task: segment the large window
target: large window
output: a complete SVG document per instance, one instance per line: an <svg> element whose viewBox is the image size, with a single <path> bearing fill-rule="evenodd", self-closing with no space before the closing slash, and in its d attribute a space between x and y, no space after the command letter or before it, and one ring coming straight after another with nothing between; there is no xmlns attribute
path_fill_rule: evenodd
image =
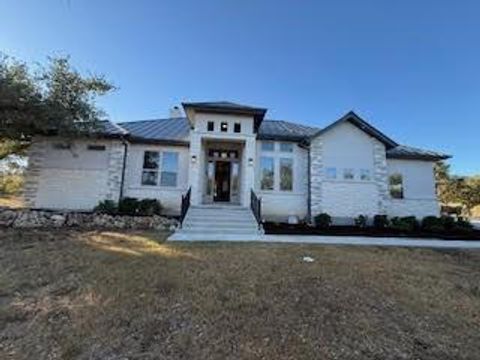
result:
<svg viewBox="0 0 480 360"><path fill-rule="evenodd" d="M144 156L143 162L142 181L141 179L142 185L157 185L158 181L159 157L159 153L152 151L145 151Z"/></svg>
<svg viewBox="0 0 480 360"><path fill-rule="evenodd" d="M350 168L345 168L343 172L343 176L344 180L354 180L354 169Z"/></svg>
<svg viewBox="0 0 480 360"><path fill-rule="evenodd" d="M332 180L337 178L337 169L334 167L329 167L327 168L326 169L326 178Z"/></svg>
<svg viewBox="0 0 480 360"><path fill-rule="evenodd" d="M159 184L159 178L160 180L160 186L166 186L173 187L177 186L178 168L178 153L174 152L162 152L161 167L160 166L160 153L155 151L145 151L143 161L143 165L141 181L142 185L155 186Z"/></svg>
<svg viewBox="0 0 480 360"><path fill-rule="evenodd" d="M263 141L261 144L261 150L264 151L274 151L274 142L270 141Z"/></svg>
<svg viewBox="0 0 480 360"><path fill-rule="evenodd" d="M281 142L280 145L280 151L283 152L293 152L293 143L287 142Z"/></svg>
<svg viewBox="0 0 480 360"><path fill-rule="evenodd" d="M261 157L260 161L261 171L261 189L264 190L273 190L274 188L274 158L270 157Z"/></svg>
<svg viewBox="0 0 480 360"><path fill-rule="evenodd" d="M162 155L161 181L160 184L162 186L177 187L178 158L178 153L174 152L163 152Z"/></svg>
<svg viewBox="0 0 480 360"><path fill-rule="evenodd" d="M293 189L293 159L289 158L281 158L280 161L280 190L285 191L292 191Z"/></svg>
<svg viewBox="0 0 480 360"><path fill-rule="evenodd" d="M403 181L403 177L400 173L396 173L389 176L389 184L390 194L392 198L399 199L403 199L404 197Z"/></svg>
<svg viewBox="0 0 480 360"><path fill-rule="evenodd" d="M371 171L368 169L360 169L360 180L365 181L370 181L371 179Z"/></svg>

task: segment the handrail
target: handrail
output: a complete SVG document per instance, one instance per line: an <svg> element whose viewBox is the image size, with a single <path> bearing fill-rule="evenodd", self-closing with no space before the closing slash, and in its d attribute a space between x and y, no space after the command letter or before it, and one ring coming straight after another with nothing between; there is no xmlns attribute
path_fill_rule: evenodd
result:
<svg viewBox="0 0 480 360"><path fill-rule="evenodd" d="M251 191L251 197L250 206L253 214L257 222L259 229L260 229L262 224L261 211L261 198L257 196L253 190L252 188Z"/></svg>
<svg viewBox="0 0 480 360"><path fill-rule="evenodd" d="M188 210L190 206L191 188L191 186L186 193L185 195L182 195L181 200L181 206L180 223L180 227L182 227L182 225Z"/></svg>

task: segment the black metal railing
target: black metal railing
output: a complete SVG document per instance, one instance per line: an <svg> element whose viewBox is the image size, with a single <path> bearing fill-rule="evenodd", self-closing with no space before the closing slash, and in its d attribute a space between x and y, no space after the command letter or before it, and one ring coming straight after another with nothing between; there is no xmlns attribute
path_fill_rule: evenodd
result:
<svg viewBox="0 0 480 360"><path fill-rule="evenodd" d="M257 196L253 190L252 188L251 191L251 201L250 206L253 214L258 224L258 225L260 229L262 224L261 209L261 198Z"/></svg>
<svg viewBox="0 0 480 360"><path fill-rule="evenodd" d="M182 226L183 222L189 208L190 204L191 190L191 186L186 193L185 195L182 195L181 202L181 206L180 223L180 227Z"/></svg>

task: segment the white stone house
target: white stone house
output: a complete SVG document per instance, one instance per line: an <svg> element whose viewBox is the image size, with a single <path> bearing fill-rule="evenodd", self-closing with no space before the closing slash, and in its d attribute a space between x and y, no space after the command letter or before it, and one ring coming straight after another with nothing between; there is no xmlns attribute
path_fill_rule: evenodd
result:
<svg viewBox="0 0 480 360"><path fill-rule="evenodd" d="M439 207L436 196L433 166L435 162L449 157L443 154L400 145L352 112L322 129L289 122L263 119L267 109L224 102L207 103L183 103L184 114L179 108L175 108L171 118L120 123L106 123L101 135L67 142L55 137L37 138L30 150L28 174L25 189L25 201L31 208L91 210L100 200L109 199L117 201L122 197L155 198L161 201L167 214L180 214L182 196L191 188L190 204L195 208L201 207L210 208L219 204L246 209L250 208L252 191L261 201L261 217L267 220L286 221L290 216L308 220L319 213L329 213L336 222L347 222L360 215L418 216L439 215Z"/></svg>

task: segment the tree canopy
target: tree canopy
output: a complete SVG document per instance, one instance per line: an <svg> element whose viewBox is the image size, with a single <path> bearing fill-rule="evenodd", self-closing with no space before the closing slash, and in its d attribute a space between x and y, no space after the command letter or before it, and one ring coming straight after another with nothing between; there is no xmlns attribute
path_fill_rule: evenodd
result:
<svg viewBox="0 0 480 360"><path fill-rule="evenodd" d="M0 160L9 155L22 153L29 145L34 135L57 134L61 136L72 136L94 130L106 115L96 104L97 97L108 93L114 89L113 85L106 80L104 76L92 75L84 76L73 68L68 57L48 58L47 66L37 66L34 70L26 64L17 60L4 55L0 55Z"/></svg>

